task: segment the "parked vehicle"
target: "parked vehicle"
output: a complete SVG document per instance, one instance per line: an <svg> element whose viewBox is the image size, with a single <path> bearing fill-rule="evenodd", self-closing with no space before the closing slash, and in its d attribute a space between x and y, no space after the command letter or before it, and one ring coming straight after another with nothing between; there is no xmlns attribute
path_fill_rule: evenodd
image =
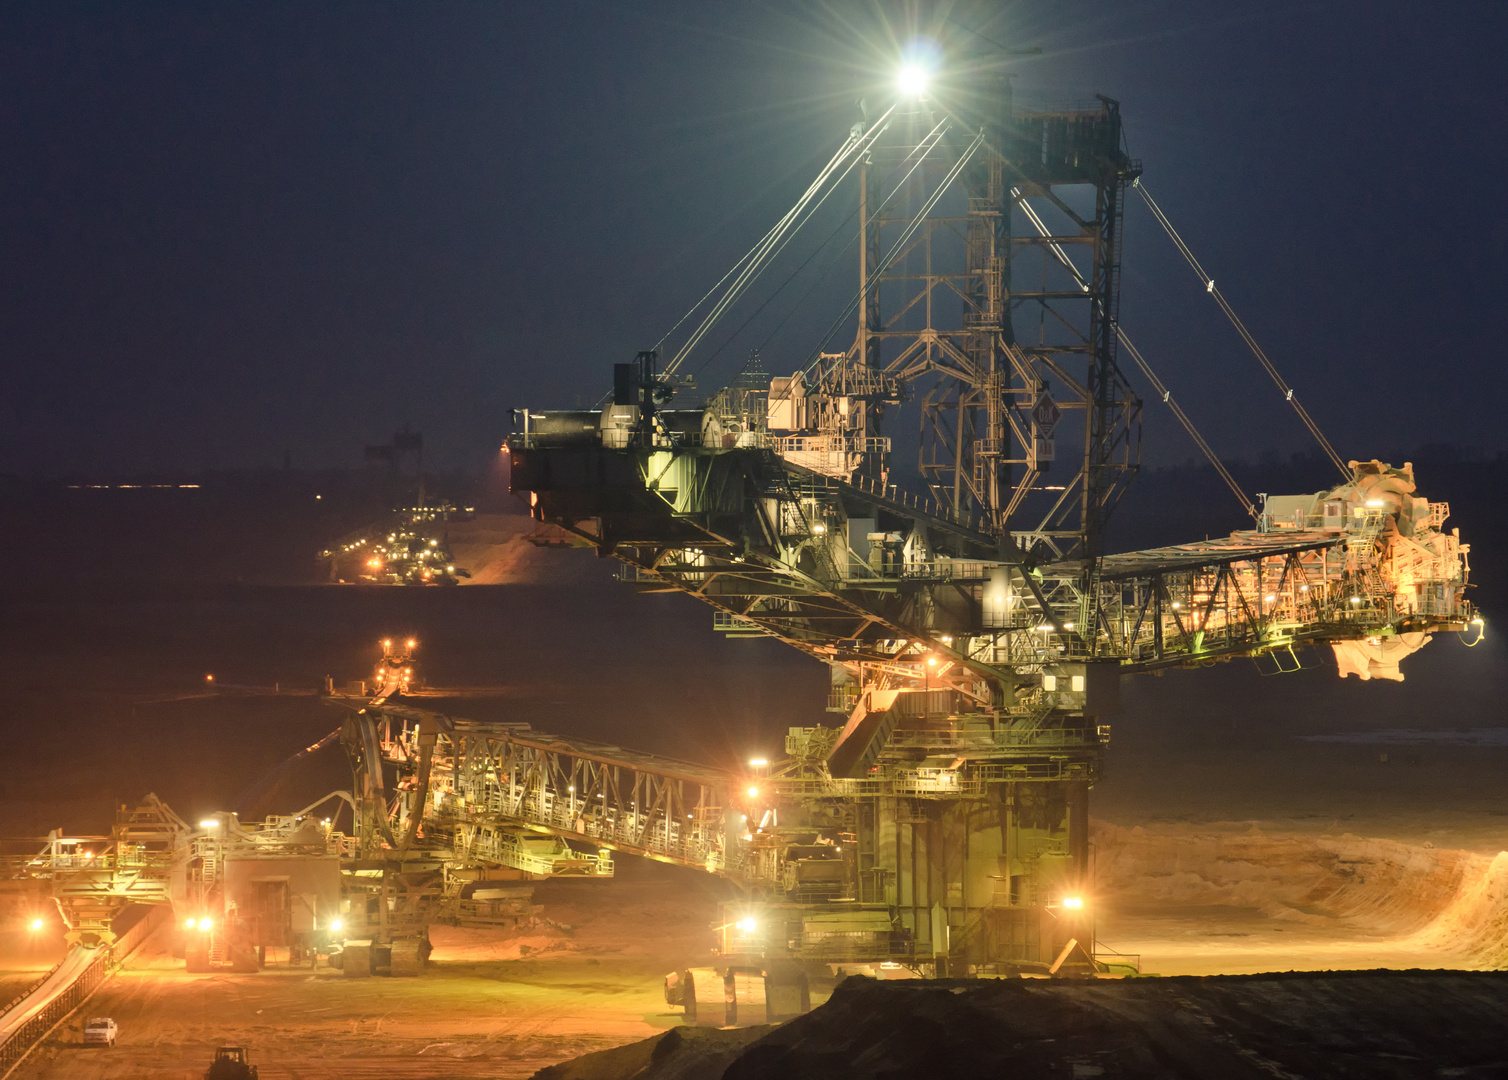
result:
<svg viewBox="0 0 1508 1080"><path fill-rule="evenodd" d="M83 1041L85 1045L103 1045L107 1047L113 1047L117 1037L117 1026L113 1018L103 1017L96 1017L89 1020L84 1028Z"/></svg>

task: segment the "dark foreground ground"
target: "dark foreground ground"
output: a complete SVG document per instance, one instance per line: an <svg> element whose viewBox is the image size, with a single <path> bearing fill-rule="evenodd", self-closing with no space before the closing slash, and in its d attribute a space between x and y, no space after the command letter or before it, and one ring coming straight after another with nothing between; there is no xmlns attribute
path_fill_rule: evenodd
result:
<svg viewBox="0 0 1508 1080"><path fill-rule="evenodd" d="M1269 1080L1274 1077L1335 1078L1508 1077L1508 973L1388 971L1084 981L1027 980L878 982L857 976L842 983L825 1006L781 1027L730 1032L683 1029L541 1070L536 1080L874 1080L895 1077L1123 1078Z"/></svg>

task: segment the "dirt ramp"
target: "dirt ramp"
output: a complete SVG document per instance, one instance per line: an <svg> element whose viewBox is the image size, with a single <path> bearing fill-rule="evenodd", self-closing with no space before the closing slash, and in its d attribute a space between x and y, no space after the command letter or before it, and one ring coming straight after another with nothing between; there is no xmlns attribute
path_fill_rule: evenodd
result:
<svg viewBox="0 0 1508 1080"><path fill-rule="evenodd" d="M1422 946L1466 955L1484 966L1508 967L1508 852L1501 852L1491 859L1476 855L1451 901L1430 924L1416 934L1415 938Z"/></svg>
<svg viewBox="0 0 1508 1080"><path fill-rule="evenodd" d="M1487 909L1503 898L1503 891L1477 888L1493 861L1474 853L1344 835L1339 837L1268 834L1254 828L1241 833L1179 828L1155 829L1096 825L1097 889L1108 902L1127 907L1177 909L1246 908L1270 918L1317 927L1340 923L1378 935L1401 936L1422 932L1471 894L1478 909L1469 918L1484 926L1492 921Z"/></svg>
<svg viewBox="0 0 1508 1080"><path fill-rule="evenodd" d="M1264 918L1321 931L1333 929L1339 937L1358 932L1392 940L1450 966L1508 967L1508 851L1492 857L1472 852L1345 835L1339 837L1268 834L1254 828L1239 833L1183 828L1125 828L1097 823L1097 890L1105 904L1127 910L1186 912L1245 909Z"/></svg>
<svg viewBox="0 0 1508 1080"><path fill-rule="evenodd" d="M1508 1007L1508 974L1464 972L1346 972L1257 976L1090 981L1009 980L879 982L858 977L844 981L827 1004L731 1053L693 1053L691 1038L668 1047L669 1035L546 1070L537 1076L558 1080L870 1080L908 1077L969 1080L985 1077L1035 1078L1100 1077L1109 1080L1270 1080L1274 1077L1333 1078L1501 1077L1508 1074L1508 1050L1503 1018ZM571 1071L592 1062L593 1071Z"/></svg>

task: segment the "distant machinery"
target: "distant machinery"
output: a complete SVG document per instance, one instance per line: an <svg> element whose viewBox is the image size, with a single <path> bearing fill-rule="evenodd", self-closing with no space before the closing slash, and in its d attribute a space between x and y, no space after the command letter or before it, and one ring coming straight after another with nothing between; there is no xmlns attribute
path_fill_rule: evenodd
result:
<svg viewBox="0 0 1508 1080"><path fill-rule="evenodd" d="M475 515L471 507L462 508L444 502L431 506L421 505L396 509L385 519L348 535L319 555L328 563L331 581L345 581L347 572L356 580L371 584L394 585L453 585L470 576L468 569L456 565L450 546L447 526L450 522L467 520Z"/></svg>
<svg viewBox="0 0 1508 1080"><path fill-rule="evenodd" d="M418 642L414 638L400 639L387 638L380 642L383 653L374 670L374 684L377 697L382 699L408 692L416 683L414 671L414 657Z"/></svg>
<svg viewBox="0 0 1508 1080"><path fill-rule="evenodd" d="M722 821L718 853L706 865L747 884L751 900L724 920L722 948L731 965L787 957L925 963L952 970L1087 969L1093 965L1088 803L1123 675L1248 655L1287 665L1296 644L1331 643L1344 673L1398 679L1397 661L1443 629L1467 630L1466 547L1443 527L1449 508L1416 496L1412 468L1353 461L1335 489L1250 503L1255 528L1220 539L1116 555L1104 553L1104 522L1137 467L1141 403L1118 366L1119 239L1123 192L1142 170L1125 152L1116 101L1020 110L1005 79L983 71L914 95L855 130L795 208L729 274L734 283L673 356L649 350L615 369L611 401L599 411L519 412L508 444L513 488L537 518L624 562L624 577L642 591L681 591L713 606L715 627L733 635L768 634L829 664L840 727L791 729L785 757L710 805L683 806L689 823ZM686 355L822 192L853 173L858 177L860 256L856 338L844 352L821 352L791 377L739 381L696 408L672 407ZM910 398L922 405L917 484L906 487L891 473L885 407ZM498 751L485 769L516 800L563 798L546 772L521 779ZM705 838L675 815L651 826L682 842ZM464 741L433 730L461 769ZM1165 403L1172 397L1132 350ZM543 825L590 842L584 830Z"/></svg>
<svg viewBox="0 0 1508 1080"><path fill-rule="evenodd" d="M274 946L306 951L340 927L342 837L327 820L311 816L317 806L254 824L241 824L234 814L216 814L191 826L152 794L134 809L123 806L109 837L69 837L53 833L39 850L3 857L5 891L13 895L30 894L33 904L50 900L61 914L70 944L100 947L115 940L114 918L129 904L170 905L178 922L174 935L191 970L209 970L213 962L256 971L259 951Z"/></svg>
<svg viewBox="0 0 1508 1080"><path fill-rule="evenodd" d="M364 456L368 466L379 468L387 505L397 505L386 517L349 534L320 552L320 559L327 564L331 583L352 581L388 585L453 585L470 576L468 570L457 565L450 549L448 524L473 518L474 508L457 506L445 500L432 502L426 497L422 434L403 426L389 443L365 446Z"/></svg>

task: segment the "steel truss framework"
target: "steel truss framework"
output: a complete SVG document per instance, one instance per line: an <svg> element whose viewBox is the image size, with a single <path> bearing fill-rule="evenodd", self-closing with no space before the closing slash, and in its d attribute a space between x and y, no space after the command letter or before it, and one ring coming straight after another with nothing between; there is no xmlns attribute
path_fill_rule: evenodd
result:
<svg viewBox="0 0 1508 1080"><path fill-rule="evenodd" d="M642 591L684 591L716 608L727 631L766 633L821 659L858 665L895 665L892 674L916 677L923 655L944 661L931 677L987 705L1000 698L980 682L1018 686L1056 660L1110 661L1123 673L1192 661L1251 654L1304 641L1366 636L1400 623L1375 572L1378 528L1297 534L1244 533L1229 539L1106 558L1090 599L1078 561L1031 567L1020 559L1001 558L999 542L912 504L898 495L807 473L751 450L718 455L727 476L720 488L744 486L755 521L732 523L694 512L675 514L676 529L651 525L657 493L646 489L642 512L625 515L647 526L636 534L626 522L558 520L561 526L627 563L624 576ZM908 535L925 532L934 540L926 556L862 563L839 535L853 517L889 523ZM530 455L515 455L519 484L530 485ZM991 584L1009 594L1008 605L991 605ZM764 542L753 543L740 526L752 524ZM786 487L769 481L771 471L790 477ZM548 505L560 492L540 492Z"/></svg>
<svg viewBox="0 0 1508 1080"><path fill-rule="evenodd" d="M1138 464L1140 403L1116 363L1120 226L1124 186L1140 175L1140 165L1123 153L1119 104L1105 97L1090 105L1013 114L1010 87L1002 84L983 96L968 94L944 102L954 115L938 122L925 105L894 117L861 171L861 317L853 348L820 368L819 384L839 394L850 383L873 384L870 408L877 411L902 386L921 393L920 473L934 500L955 520L974 521L989 535L1015 534L1054 557L1098 555L1105 519ZM1034 408L1049 391L1076 446L1060 483L1046 484L1058 440L1034 415ZM1033 198L1062 226L1014 236L1012 213ZM1038 324L1034 342L1018 330L1031 316ZM883 179L897 174L903 181L886 193ZM955 137L964 128L979 135L970 141Z"/></svg>
<svg viewBox="0 0 1508 1080"><path fill-rule="evenodd" d="M1244 656L1271 656L1305 642L1349 642L1353 664L1371 665L1384 637L1465 623L1463 548L1436 530L1444 511L1413 497L1412 473L1375 462L1353 468L1352 482L1323 496L1280 498L1277 518L1225 540L1111 557L1103 552L1106 517L1138 466L1140 402L1117 368L1120 227L1123 189L1141 170L1124 152L1117 103L1017 112L1009 86L981 75L969 87L938 90L938 112L893 110L861 165L859 326L850 350L819 355L794 378L772 380L763 416L746 388L716 398L706 411L655 412L671 385L649 386L613 404L639 419L632 431L608 414L526 414L525 431L510 438L511 485L540 520L621 561L636 588L688 593L715 608L715 627L737 635L768 634L832 665L830 709L847 715L843 730L805 729L776 781L783 821L857 852L856 899L888 905L911 942L945 950L948 926L982 946L985 962L1039 958L1060 932L1043 923L1053 892L1082 888L1088 880L1087 799L1123 674ZM921 401L920 495L891 484L881 427L887 406L909 397ZM760 827L753 842L779 863L780 829ZM1398 572L1395 539L1415 570ZM809 865L811 889L829 880Z"/></svg>
<svg viewBox="0 0 1508 1080"><path fill-rule="evenodd" d="M354 707L346 728L369 730L380 760L402 777L396 796L383 811L384 824L370 827L360 843L373 855L426 859L453 865L504 865L534 873L611 875L611 860L560 848L543 852L530 838L555 835L606 851L621 851L717 873L727 870L725 814L729 812L728 776L715 770L587 741L550 736L517 724L486 724L396 705L360 707ZM360 734L347 742L359 748L352 761L363 784L373 767L362 750L369 740ZM412 837L406 849L396 837Z"/></svg>

